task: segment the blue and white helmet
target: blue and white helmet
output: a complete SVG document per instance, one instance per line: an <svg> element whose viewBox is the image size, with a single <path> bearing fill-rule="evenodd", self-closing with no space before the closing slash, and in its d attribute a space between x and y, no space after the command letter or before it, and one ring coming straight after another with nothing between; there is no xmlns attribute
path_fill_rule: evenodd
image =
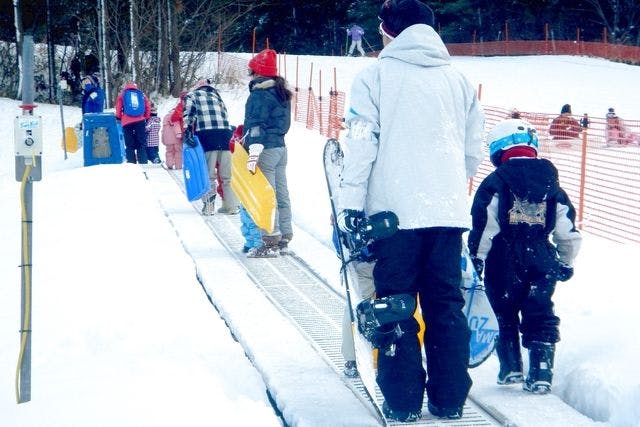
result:
<svg viewBox="0 0 640 427"><path fill-rule="evenodd" d="M529 122L519 119L507 119L495 125L489 132L487 137L487 141L489 148L489 152L491 161L496 167L500 165L500 160L503 152L511 147L520 146L527 146L532 148L538 153L538 139L535 128Z"/></svg>

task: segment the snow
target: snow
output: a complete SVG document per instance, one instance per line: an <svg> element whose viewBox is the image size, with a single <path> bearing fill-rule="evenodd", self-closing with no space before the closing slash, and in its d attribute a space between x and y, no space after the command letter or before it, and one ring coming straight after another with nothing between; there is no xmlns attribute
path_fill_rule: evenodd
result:
<svg viewBox="0 0 640 427"><path fill-rule="evenodd" d="M340 380L276 309L263 306L260 293L222 245L202 233L203 222L174 186L162 184L160 169L147 169L148 181L139 166L126 164L82 167L82 150L63 158L59 106L41 104L35 112L43 117L44 135L43 180L33 183L33 297L32 401L16 405L14 376L19 346L21 245L19 185L14 176L13 119L20 114L19 101L0 99L0 139L5 142L0 146L0 223L3 239L0 251L0 424L4 426L64 426L283 425L270 403L266 388L279 390L285 418L293 425L348 425L356 418L347 405L330 408L332 422L327 421L328 408L319 407L299 418L297 407L313 407L317 399L301 386L306 378L326 378L326 393L343 393ZM552 396L528 396L516 388L496 387L497 359L493 357L471 372L474 380L472 393L503 409L518 426L570 426L558 397L594 421L587 424L621 427L640 427L640 344L635 327L640 321L640 311L635 308L640 293L629 271L640 255L640 245L614 243L586 233L573 280L558 285L554 301L561 320L562 341L558 344ZM571 103L575 113L601 117L613 105L622 118L640 118L640 68L596 59L562 57L454 58L454 62L476 86L482 84L482 103L525 111L557 112L564 103ZM329 208L321 162L324 138L296 122L287 137L289 152L288 176L297 236L291 244L299 255L313 259L315 268L337 281L336 262L330 248ZM300 57L300 67L303 77L310 62L331 79L336 66L339 90L348 91L353 76L374 58ZM222 92L233 124L241 123L246 95L245 88ZM79 108L64 107L66 127L80 121ZM216 311L207 299L202 286L223 300ZM177 101L170 99L158 102L160 115L164 115ZM286 365L281 362L293 351L301 364ZM295 70L295 57L288 57L287 70ZM241 347L251 340L251 352ZM322 88L333 85L328 77ZM233 320L228 326L220 315ZM283 345L272 346L275 338Z"/></svg>

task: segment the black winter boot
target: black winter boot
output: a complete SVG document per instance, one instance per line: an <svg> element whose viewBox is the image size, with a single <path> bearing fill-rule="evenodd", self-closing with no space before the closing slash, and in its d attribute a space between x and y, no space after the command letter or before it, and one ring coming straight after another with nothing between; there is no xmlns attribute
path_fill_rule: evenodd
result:
<svg viewBox="0 0 640 427"><path fill-rule="evenodd" d="M524 382L519 338L517 335L513 337L504 337L499 336L496 347L496 351L500 362L500 369L497 380L497 384L502 385L507 385Z"/></svg>
<svg viewBox="0 0 640 427"><path fill-rule="evenodd" d="M530 343L529 352L529 370L528 375L523 385L523 390L537 394L546 394L550 392L551 388L553 374L552 370L554 361L555 344L551 343L539 342L535 341Z"/></svg>

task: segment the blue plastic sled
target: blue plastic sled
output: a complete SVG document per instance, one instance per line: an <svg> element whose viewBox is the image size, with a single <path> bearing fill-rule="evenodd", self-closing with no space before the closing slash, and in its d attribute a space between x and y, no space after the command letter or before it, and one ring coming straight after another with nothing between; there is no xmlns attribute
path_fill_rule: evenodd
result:
<svg viewBox="0 0 640 427"><path fill-rule="evenodd" d="M204 152L197 136L193 135L196 144L194 148L187 144L183 144L183 173L188 201L194 201L200 198L211 190L211 185L206 161Z"/></svg>

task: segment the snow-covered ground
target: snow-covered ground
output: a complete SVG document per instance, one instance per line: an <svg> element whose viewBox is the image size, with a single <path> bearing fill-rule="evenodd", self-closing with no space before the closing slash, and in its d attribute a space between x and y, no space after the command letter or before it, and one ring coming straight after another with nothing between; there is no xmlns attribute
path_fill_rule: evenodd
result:
<svg viewBox="0 0 640 427"><path fill-rule="evenodd" d="M40 105L35 112L43 117L44 135L43 181L33 183L34 235L33 367L32 402L16 405L14 379L19 346L21 237L19 187L14 171L13 124L20 102L0 98L0 165L0 227L3 237L0 258L0 426L66 426L281 425L269 402L264 382L207 299L194 275L194 266L138 166L124 164L83 167L81 150L65 160L60 146L61 130L58 105ZM640 345L635 327L640 321L640 312L634 307L640 295L629 267L640 258L640 245L614 243L586 234L573 279L558 286L554 302L562 321L553 392L584 414L606 426L640 427L640 371L635 368L640 357ZM476 85L482 84L482 103L526 111L557 112L564 103L571 103L575 113L601 117L611 105L623 118L640 119L640 68L596 59L564 57L464 58L453 60ZM295 225L329 246L329 210L321 161L324 138L296 123L286 138L290 156L288 174ZM347 92L353 75L374 58L299 57L301 71L311 62L328 77L336 67L339 89ZM494 356L472 372L475 384L472 393L505 400L505 392L493 384L498 362ZM234 124L241 123L246 90L222 91ZM528 419L526 410L513 415L519 426L540 426L540 419ZM78 108L64 107L67 127L81 120ZM158 100L160 116L175 105L175 99ZM220 252L219 269L232 268L233 259ZM543 425L565 426L566 421L554 418L552 409ZM271 317L262 319L264 334L277 333L270 328ZM329 425L326 419L305 420L310 425ZM297 253L305 257L305 247L294 242ZM295 57L289 57L288 70L295 69ZM223 270L219 280L233 280ZM350 417L337 411L333 418ZM282 368L280 375L296 375ZM535 407L537 397L527 396Z"/></svg>

